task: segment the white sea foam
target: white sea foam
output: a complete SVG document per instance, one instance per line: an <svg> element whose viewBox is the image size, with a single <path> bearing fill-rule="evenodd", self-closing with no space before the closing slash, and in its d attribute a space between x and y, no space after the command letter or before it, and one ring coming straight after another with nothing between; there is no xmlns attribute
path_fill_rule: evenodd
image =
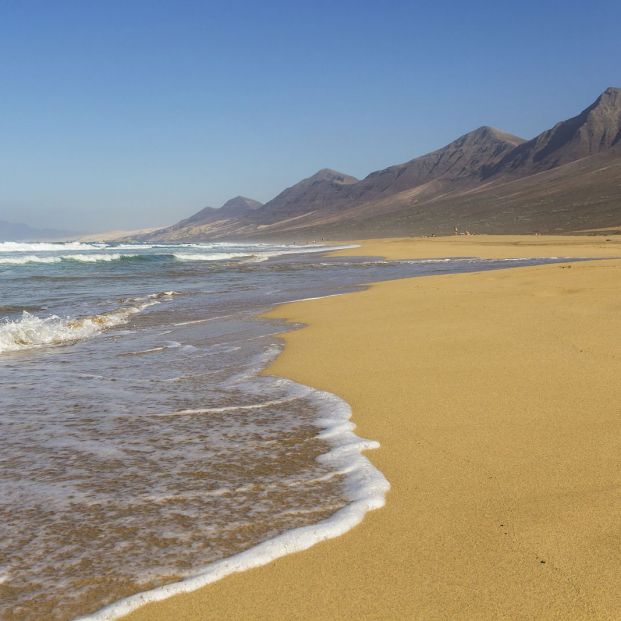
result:
<svg viewBox="0 0 621 621"><path fill-rule="evenodd" d="M219 252L207 253L185 252L172 253L177 260L184 261L219 261L235 259L245 259L244 263L256 263L263 262L269 259L285 255L325 252L358 247L357 245L335 246L303 245L288 245L272 249L269 245L254 244L245 252ZM207 248L207 246L199 246L197 245L192 248ZM262 250L263 246L268 249Z"/></svg>
<svg viewBox="0 0 621 621"><path fill-rule="evenodd" d="M115 244L112 246L107 246L106 244L106 249L119 250L146 250L159 247L160 246L156 246L149 244Z"/></svg>
<svg viewBox="0 0 621 621"><path fill-rule="evenodd" d="M254 404L218 407L212 408L186 409L162 414L162 416L181 415L187 415L207 413L221 413L231 411L260 409L262 408L289 402L291 402L299 397L291 397L291 398L272 400Z"/></svg>
<svg viewBox="0 0 621 621"><path fill-rule="evenodd" d="M221 243L211 244L125 244L110 245L103 243L87 243L77 242L55 243L35 242L37 243L0 242L0 265L54 264L66 262L92 263L118 261L126 258L147 257L171 257L178 261L187 262L241 260L245 263L259 263L279 256L322 252L357 247L353 245L342 246L300 245L290 245L274 246L267 244L250 244L246 245ZM146 254L127 254L119 251L151 249L155 252ZM170 254L162 253L169 249Z"/></svg>
<svg viewBox="0 0 621 621"><path fill-rule="evenodd" d="M131 300L128 304L106 313L76 318L62 318L56 315L45 317L39 317L24 311L20 319L12 320L5 320L0 323L0 354L19 351L38 347L56 345L85 339L93 336L109 328L124 324L134 315L139 313L152 305L159 304L161 300L172 296L175 292L164 292Z"/></svg>
<svg viewBox="0 0 621 621"><path fill-rule="evenodd" d="M291 303L309 301L317 300L335 297L339 297L345 294L341 293L338 293L336 294L329 294L321 296L308 297L304 298L300 298L292 300L286 302L287 304Z"/></svg>
<svg viewBox="0 0 621 621"><path fill-rule="evenodd" d="M181 322L176 323L172 324L177 327L208 322L222 319L231 317L234 315L230 314L226 315L201 319Z"/></svg>
<svg viewBox="0 0 621 621"><path fill-rule="evenodd" d="M48 264L64 262L71 262L71 261L88 263L116 261L125 258L133 258L141 255L131 254L109 253L94 254L73 254L57 256L53 255L47 256L34 255L6 256L0 256L0 265L14 265L35 264L39 263L44 264Z"/></svg>
<svg viewBox="0 0 621 621"><path fill-rule="evenodd" d="M80 254L64 255L60 257L63 261L94 262L98 262L102 261L106 262L119 260L123 258L133 258L141 255L131 254L108 253L104 254Z"/></svg>
<svg viewBox="0 0 621 621"><path fill-rule="evenodd" d="M174 258L181 261L217 261L233 259L237 258L248 257L250 253L240 253L236 252L232 253L223 253L220 252L216 253L207 254L201 253L173 253Z"/></svg>
<svg viewBox="0 0 621 621"><path fill-rule="evenodd" d="M245 262L252 263L263 262L269 259L285 255L314 253L323 252L328 252L359 247L359 245L353 244L355 245L333 246L320 246L316 245L296 246L287 246L285 249L271 250L254 254Z"/></svg>
<svg viewBox="0 0 621 621"><path fill-rule="evenodd" d="M287 384L294 393L307 395L312 391L320 410L320 423L324 428L323 435L333 449L319 458L322 463L328 464L333 470L344 473L346 478L345 490L349 503L330 517L312 525L293 529L242 552L206 566L184 580L134 595L108 606L93 614L82 617L77 621L110 621L117 619L150 602L157 602L177 594L190 592L221 579L228 575L263 565L283 556L307 549L322 541L340 536L360 523L367 512L382 507L390 485L380 471L375 468L361 451L379 447L378 442L362 439L353 433L354 425L349 421L351 411L347 403L330 393L315 391L286 380L281 380L282 384Z"/></svg>
<svg viewBox="0 0 621 621"><path fill-rule="evenodd" d="M16 257L0 256L0 265L20 265L36 263L43 263L48 264L61 262L61 257L55 256L20 255Z"/></svg>
<svg viewBox="0 0 621 621"><path fill-rule="evenodd" d="M22 252L54 251L58 252L69 251L94 250L99 250L106 247L106 244L74 242L53 243L39 242L26 243L6 241L7 242L0 242L0 252L11 252L9 253Z"/></svg>

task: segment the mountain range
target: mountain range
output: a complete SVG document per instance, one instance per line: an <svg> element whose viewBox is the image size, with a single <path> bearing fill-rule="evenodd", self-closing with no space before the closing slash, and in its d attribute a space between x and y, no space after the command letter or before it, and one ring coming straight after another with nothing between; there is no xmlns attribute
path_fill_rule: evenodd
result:
<svg viewBox="0 0 621 621"><path fill-rule="evenodd" d="M585 111L528 140L487 126L478 128L437 150L404 163L373 172L361 180L330 169L324 169L286 189L265 204L243 197L235 197L218 209L208 207L175 225L138 237L144 241L268 240L308 240L322 237L335 239L403 235L447 234L457 232L484 233L546 233L608 231L621 230L621 88L607 88Z"/></svg>

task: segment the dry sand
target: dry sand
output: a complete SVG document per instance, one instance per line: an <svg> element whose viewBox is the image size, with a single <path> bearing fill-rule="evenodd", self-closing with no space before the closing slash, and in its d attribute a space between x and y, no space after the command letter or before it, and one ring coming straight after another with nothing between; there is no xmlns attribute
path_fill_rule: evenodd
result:
<svg viewBox="0 0 621 621"><path fill-rule="evenodd" d="M446 237L397 238L366 240L358 243L362 246L334 253L343 256L377 255L393 259L454 257L509 258L532 257L621 257L621 236L594 236L492 235L462 235Z"/></svg>
<svg viewBox="0 0 621 621"><path fill-rule="evenodd" d="M621 260L519 268L493 272L427 277L377 284L365 292L286 305L270 314L310 326L285 335L286 349L268 371L338 394L351 404L359 435L380 440L381 449L367 454L393 485L385 508L368 514L362 524L345 535L257 569L231 576L198 591L141 608L127 618L132 620L283 619L621 619ZM591 238L470 238L368 242L352 253L396 257L468 255L487 256L570 255L583 256L621 255L620 242Z"/></svg>

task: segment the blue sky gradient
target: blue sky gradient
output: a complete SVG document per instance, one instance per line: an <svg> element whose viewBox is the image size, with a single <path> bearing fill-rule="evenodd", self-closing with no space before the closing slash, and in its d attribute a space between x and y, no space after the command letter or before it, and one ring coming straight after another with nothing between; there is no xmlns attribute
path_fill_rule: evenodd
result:
<svg viewBox="0 0 621 621"><path fill-rule="evenodd" d="M606 86L621 85L620 1L426 2L242 2L111 0L105 2L0 0L0 218L40 226L86 230L100 230L168 224L240 193L265 202L284 188L326 166L357 176L421 155L484 123L528 138L585 108Z"/></svg>

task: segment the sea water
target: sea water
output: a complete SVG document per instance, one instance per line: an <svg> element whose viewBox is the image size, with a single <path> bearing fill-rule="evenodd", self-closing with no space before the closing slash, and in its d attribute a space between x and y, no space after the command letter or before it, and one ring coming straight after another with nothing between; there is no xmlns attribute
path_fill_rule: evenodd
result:
<svg viewBox="0 0 621 621"><path fill-rule="evenodd" d="M360 521L367 510L381 506L389 484L361 452L377 445L354 434L348 405L336 397L280 378L258 375L282 348L277 334L293 327L256 316L276 303L353 291L368 282L412 276L507 267L506 262L463 259L391 262L372 258L328 258L322 246L258 244L163 244L0 243L0 620L64 620L86 617L109 620L145 602L195 587L341 533Z"/></svg>

